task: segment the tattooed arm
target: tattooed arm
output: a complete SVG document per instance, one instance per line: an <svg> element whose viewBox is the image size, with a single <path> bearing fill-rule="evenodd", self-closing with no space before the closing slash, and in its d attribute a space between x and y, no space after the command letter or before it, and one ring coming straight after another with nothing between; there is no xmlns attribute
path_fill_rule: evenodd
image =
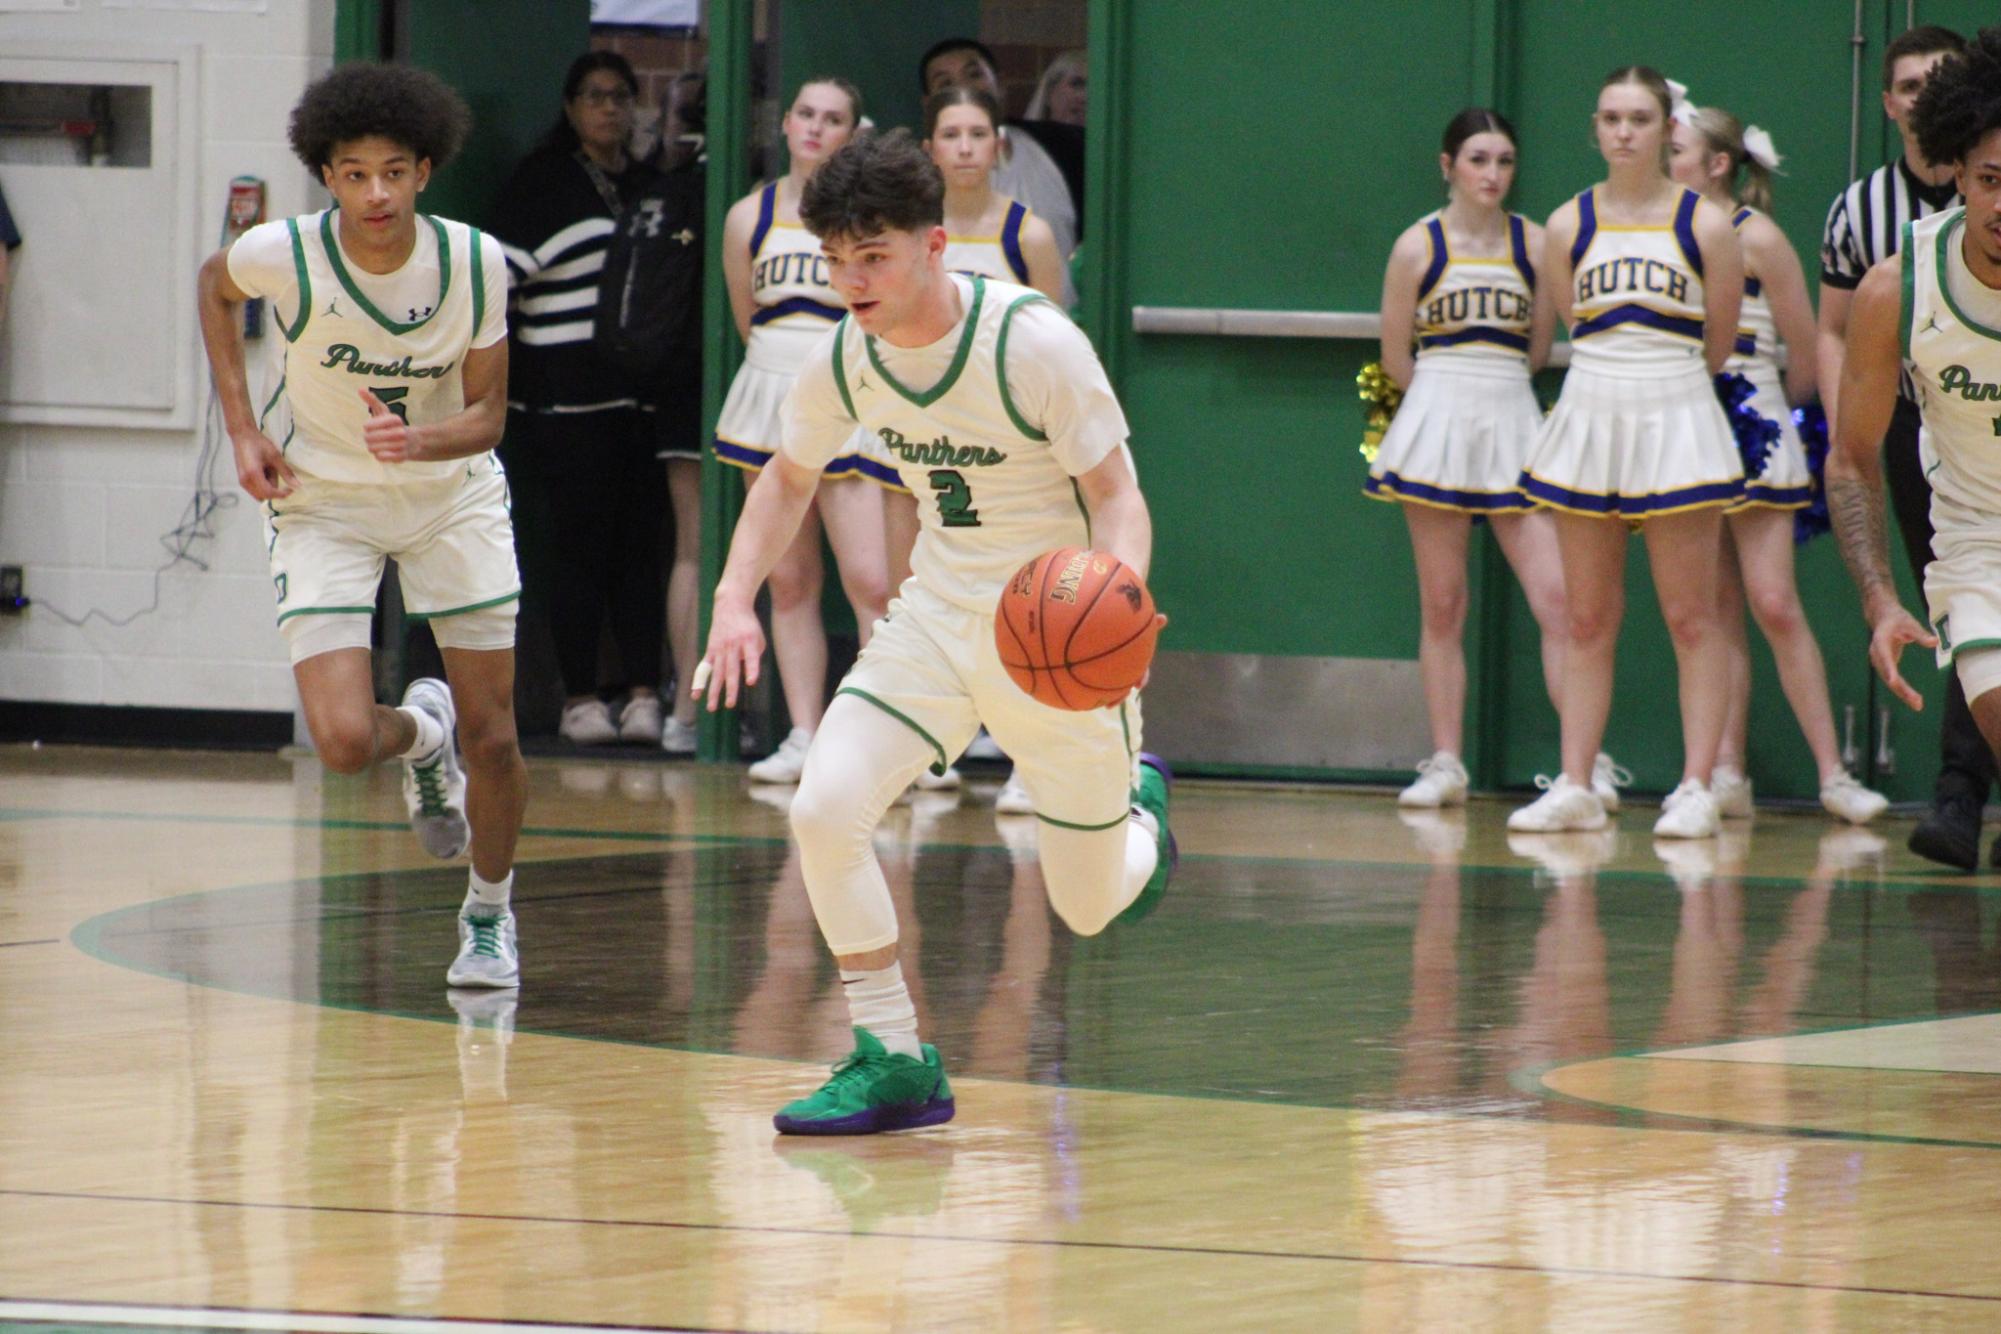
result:
<svg viewBox="0 0 2001 1334"><path fill-rule="evenodd" d="M1923 698L1899 674L1898 659L1908 644L1935 645L1937 640L1900 605L1894 583L1888 548L1880 451L1897 395L1900 366L1900 258L1893 255L1871 269L1855 293L1849 313L1833 445L1826 466L1826 487L1831 520L1845 561L1861 595L1864 616L1871 628L1870 663L1889 688L1913 709L1923 709Z"/></svg>

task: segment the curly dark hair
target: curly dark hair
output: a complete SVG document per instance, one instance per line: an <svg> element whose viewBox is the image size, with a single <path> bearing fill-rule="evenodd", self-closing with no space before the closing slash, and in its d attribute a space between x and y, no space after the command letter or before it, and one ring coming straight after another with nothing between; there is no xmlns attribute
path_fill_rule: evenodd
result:
<svg viewBox="0 0 2001 1334"><path fill-rule="evenodd" d="M354 62L343 64L308 87L289 118L289 142L296 156L314 173L331 164L335 145L376 135L408 148L418 161L428 160L435 171L455 157L470 131L472 120L469 108L459 94L433 73L405 65Z"/></svg>
<svg viewBox="0 0 2001 1334"><path fill-rule="evenodd" d="M1988 133L2001 128L2001 25L1984 28L1956 55L1949 56L1935 68L1913 108L1910 122L1921 153L1931 162L1942 165L1962 162Z"/></svg>
<svg viewBox="0 0 2001 1334"><path fill-rule="evenodd" d="M941 172L907 129L898 128L883 134L870 134L850 141L823 163L807 182L800 200L800 220L816 237L864 240L888 231L912 231L943 224L944 183Z"/></svg>

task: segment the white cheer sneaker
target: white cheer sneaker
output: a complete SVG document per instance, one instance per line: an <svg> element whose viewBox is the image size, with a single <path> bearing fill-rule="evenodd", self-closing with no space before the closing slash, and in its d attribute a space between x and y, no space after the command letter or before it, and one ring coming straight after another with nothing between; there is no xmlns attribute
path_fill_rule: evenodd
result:
<svg viewBox="0 0 2001 1334"><path fill-rule="evenodd" d="M1572 782L1567 775L1558 774L1553 781L1545 776L1537 776L1537 785L1546 789L1534 802L1511 813L1506 824L1510 830L1526 833L1549 833L1597 830L1607 825L1606 808L1600 797L1591 789Z"/></svg>
<svg viewBox="0 0 2001 1334"><path fill-rule="evenodd" d="M1720 831L1720 818L1716 802L1709 790L1699 779L1686 778L1669 794L1663 804L1663 813L1656 821L1653 831L1657 838L1711 838Z"/></svg>
<svg viewBox="0 0 2001 1334"><path fill-rule="evenodd" d="M1450 751L1440 750L1416 765L1419 777L1398 794L1399 806L1414 808L1433 808L1464 804L1468 785L1468 774L1459 757Z"/></svg>

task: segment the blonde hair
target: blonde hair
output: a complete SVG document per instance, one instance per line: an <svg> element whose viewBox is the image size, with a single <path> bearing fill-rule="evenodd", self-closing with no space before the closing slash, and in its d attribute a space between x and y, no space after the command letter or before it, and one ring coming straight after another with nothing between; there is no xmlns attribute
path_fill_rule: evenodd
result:
<svg viewBox="0 0 2001 1334"><path fill-rule="evenodd" d="M1047 118L1050 92L1057 83L1075 73L1088 73L1088 58L1083 50L1070 50L1062 53L1053 59L1040 78L1023 116L1023 120L1042 120Z"/></svg>
<svg viewBox="0 0 2001 1334"><path fill-rule="evenodd" d="M1735 200L1770 215L1773 207L1772 173L1768 167L1750 155L1746 147L1744 127L1733 115L1717 107L1692 107L1686 113L1686 123L1703 138L1710 152L1727 154L1731 164L1727 183Z"/></svg>

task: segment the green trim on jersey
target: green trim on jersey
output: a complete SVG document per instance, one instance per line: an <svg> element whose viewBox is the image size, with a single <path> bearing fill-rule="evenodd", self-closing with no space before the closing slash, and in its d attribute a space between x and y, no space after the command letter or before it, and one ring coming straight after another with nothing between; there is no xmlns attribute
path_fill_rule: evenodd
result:
<svg viewBox="0 0 2001 1334"><path fill-rule="evenodd" d="M1023 435L1034 441L1046 442L1049 437L1029 424L1017 409L1008 387L1005 363L1008 336L1013 316L1024 306L1038 302L1055 305L1038 293L1017 298L1007 309L1001 318L996 347L996 376L1001 402L1010 420Z"/></svg>
<svg viewBox="0 0 2001 1334"><path fill-rule="evenodd" d="M1121 815L1113 820L1100 824L1084 824L1065 821L1036 812L1036 818L1042 822L1062 828L1085 832L1097 832L1116 827L1127 822L1130 817L1129 813Z"/></svg>
<svg viewBox="0 0 2001 1334"><path fill-rule="evenodd" d="M1961 309L1953 298L1948 278L1949 245L1956 230L1965 226L1963 205L1948 222L1941 224L1935 237L1937 284L1940 293L1953 317L1968 330L1994 340L2001 341L2001 332L1978 322ZM1908 306L1907 304L1905 355L1908 360L1910 354L1908 335ZM1910 224L1906 223L1907 241ZM1905 288L1909 291L1908 274Z"/></svg>
<svg viewBox="0 0 2001 1334"><path fill-rule="evenodd" d="M304 330L311 308L310 279L301 235L295 218L287 218L286 223L290 236L298 287L298 305L292 325L288 328L281 325L279 329L288 342L296 342Z"/></svg>
<svg viewBox="0 0 2001 1334"><path fill-rule="evenodd" d="M276 406L283 394L286 386L286 378L282 375L269 399L257 415L257 427L261 432L271 412Z"/></svg>
<svg viewBox="0 0 2001 1334"><path fill-rule="evenodd" d="M859 688L843 685L836 690L835 695L852 695L876 707L912 729L930 745L939 758L931 768L934 774L943 775L949 767L949 760L941 744L913 719L876 696Z"/></svg>
<svg viewBox="0 0 2001 1334"><path fill-rule="evenodd" d="M450 245L446 229L438 219L426 216L422 219L436 231L439 249L440 284L437 303L429 314L414 323L398 323L383 315L356 286L341 257L333 221L337 208L327 210L322 216L321 228L323 245L330 265L343 288L364 312L384 329L397 336L407 335L422 327L443 310L451 279Z"/></svg>
<svg viewBox="0 0 2001 1334"><path fill-rule="evenodd" d="M404 615L407 619L425 621L483 610L513 602L521 597L520 591L516 590L505 595L472 604L431 612L422 612L405 609Z"/></svg>
<svg viewBox="0 0 2001 1334"><path fill-rule="evenodd" d="M845 333L849 317L844 314L836 324L833 341L832 366L835 381L845 408L850 416L858 422L858 414L847 383L844 370L844 355Z"/></svg>
<svg viewBox="0 0 2001 1334"><path fill-rule="evenodd" d="M469 228L470 246L470 272L472 311L472 338L476 340L482 327L485 302L481 234L477 228Z"/></svg>
<svg viewBox="0 0 2001 1334"><path fill-rule="evenodd" d="M1902 228L1900 239L1901 292L1898 337L1901 355L1906 361L1910 361L1914 321L1916 257L1913 252L1913 225L1908 221Z"/></svg>
<svg viewBox="0 0 2001 1334"><path fill-rule="evenodd" d="M866 336L865 344L870 361L889 386L909 402L921 408L928 407L952 388L964 369L976 333L985 294L983 277L973 276L973 303L967 314L961 339L953 360L941 380L931 389L921 394L912 392L895 379L877 357L874 336Z"/></svg>
<svg viewBox="0 0 2001 1334"><path fill-rule="evenodd" d="M1122 700L1119 705L1119 713L1125 747L1130 758L1134 752L1130 723L1127 711L1127 702Z"/></svg>
<svg viewBox="0 0 2001 1334"><path fill-rule="evenodd" d="M371 606L332 606L299 608L284 612L278 618L279 625L293 617L308 614L355 614L372 615L376 609Z"/></svg>

